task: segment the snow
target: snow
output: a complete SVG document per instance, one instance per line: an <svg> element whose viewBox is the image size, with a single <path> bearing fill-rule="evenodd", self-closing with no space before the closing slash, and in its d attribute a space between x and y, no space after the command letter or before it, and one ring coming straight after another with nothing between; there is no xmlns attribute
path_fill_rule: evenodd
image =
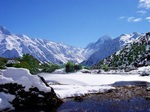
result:
<svg viewBox="0 0 150 112"><path fill-rule="evenodd" d="M82 52L85 50L81 48L78 48L67 45L60 43L53 42L45 40L33 38L29 38L28 36L24 35L17 35L9 33L10 32L5 29L6 28L0 27L0 57L11 58L18 57L22 57L24 53L25 54L30 54L42 62L50 62L59 64L61 63L65 63L69 61L74 61L72 62L78 63L82 62L85 58L82 54ZM6 34L7 32L7 36Z"/></svg>
<svg viewBox="0 0 150 112"><path fill-rule="evenodd" d="M122 71L117 71L117 74L114 74L111 70L107 75L107 72L103 72L100 74L96 74L95 70L91 71L91 74L87 73L82 73L83 70L75 73L70 73L66 74L64 73L64 69L60 69L51 74L49 73L43 73L37 74L45 78L47 82L53 88L57 95L61 98L65 98L79 96L88 94L93 93L102 93L106 92L111 89L116 89L110 85L112 84L119 81L143 81L150 82L150 76L147 76L143 77L138 74L140 72L146 71L150 71L150 66L146 67L142 67L135 70L126 74ZM28 91L31 86L39 88L39 90L47 92L51 91L51 89L44 84L39 78L38 76L34 76L30 74L28 70L21 68L13 68L11 67L0 71L0 84L11 83L17 83L22 85L25 86L25 90ZM1 111L6 108L13 109L12 105L8 102L11 102L15 97L15 96L1 92L0 93L0 111ZM150 88L149 86L148 89ZM44 96L39 96L42 97Z"/></svg>
<svg viewBox="0 0 150 112"><path fill-rule="evenodd" d="M133 34L123 34L118 37L113 39L109 38L106 35L106 39L103 40L105 41L101 41L101 38L96 42L88 45L85 50L85 55L84 53L85 57L87 53L89 57L87 58L86 59L83 63L85 65L93 65L99 62L107 57L108 57L114 53L118 51L126 45L130 43L131 43L136 40L136 38L140 37L141 34L135 33L131 33ZM88 54L92 53L91 54L91 55Z"/></svg>
<svg viewBox="0 0 150 112"><path fill-rule="evenodd" d="M83 85L85 86L81 85L72 84L68 85L60 85L62 86L58 85L51 85L54 89L57 95L61 98L73 97L78 96L82 96L86 94L95 93L100 93L98 92L102 93L110 89L114 89L114 87L108 86L93 86Z"/></svg>
<svg viewBox="0 0 150 112"><path fill-rule="evenodd" d="M1 77L0 81L1 80L0 84L10 83L12 82L20 84L23 86L25 86L25 90L28 91L30 87L31 89L32 85L33 87L37 87L38 89L42 91L49 92L51 91L49 87L45 86L45 84L41 81L39 77L35 75L31 75L29 72L29 70L21 68L17 68L9 67L11 68L7 68L6 70L1 70Z"/></svg>
<svg viewBox="0 0 150 112"><path fill-rule="evenodd" d="M64 68L60 68L62 69L57 69L52 73L55 74L65 74L66 73Z"/></svg>
<svg viewBox="0 0 150 112"><path fill-rule="evenodd" d="M8 102L10 102L16 97L13 95L8 94L1 92L0 93L0 111L1 111L8 108L9 110L13 110L14 109L13 106Z"/></svg>
<svg viewBox="0 0 150 112"><path fill-rule="evenodd" d="M87 94L92 93L104 92L110 89L114 89L114 87L112 87L109 85L119 81L143 81L150 82L150 78L149 76L143 77L138 74L138 73L140 69L145 70L144 68L140 68L139 70L134 71L134 74L130 73L131 74L127 73L129 75L121 74L121 70L119 75L119 71L117 71L117 74L110 74L112 73L106 74L96 74L93 72L90 74L85 74L81 72L66 74L55 74L41 73L37 75L44 77L50 86L53 87L53 88L60 98L64 98L78 96Z"/></svg>
<svg viewBox="0 0 150 112"><path fill-rule="evenodd" d="M69 61L73 61L75 63L80 63L84 61L85 61L84 64L87 65L92 65L103 59L107 57L113 53L119 50L120 48L128 43L132 42L134 39L140 36L140 34L135 33L131 34L127 34L121 35L118 39L116 38L112 39L111 36L107 35L102 36L99 40L95 42L90 44L85 48L79 48L67 45L62 43L58 43L46 40L35 38L29 38L28 36L24 35L19 35L11 34L6 28L2 27L0 27L0 56L3 57L7 58L22 57L24 53L25 54L30 54L42 62L50 62L54 63L59 64L65 63Z"/></svg>
<svg viewBox="0 0 150 112"><path fill-rule="evenodd" d="M19 68L8 68L4 70L1 70L0 73L0 84L12 83L16 83L20 84L25 87L25 91L26 91L30 90L28 89L32 87L37 87L40 91L49 92L51 91L51 88L47 87L40 79L38 76L35 76L31 75L27 69ZM0 110L1 112L4 108L5 109L9 108L10 110L13 109L12 105L8 102L11 102L15 97L15 96L1 92L0 93Z"/></svg>

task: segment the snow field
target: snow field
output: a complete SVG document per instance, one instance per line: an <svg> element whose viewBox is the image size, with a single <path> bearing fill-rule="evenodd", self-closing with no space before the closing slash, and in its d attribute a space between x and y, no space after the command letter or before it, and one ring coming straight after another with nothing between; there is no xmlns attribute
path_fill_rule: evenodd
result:
<svg viewBox="0 0 150 112"><path fill-rule="evenodd" d="M138 74L139 70L136 71L137 74L135 76L135 72L134 70L134 74L127 75L123 74L123 76L120 72L120 74L108 74L110 75L104 74L93 74L95 73L89 74L84 74L80 72L67 74L52 74L44 73L38 74L43 77L48 82L51 87L53 87L57 95L61 98L65 98L70 97L79 96L92 93L104 92L110 90L110 89L114 89L114 87L111 87L110 84L112 84L116 82L123 81L143 81L150 82L150 77L148 76L143 77ZM141 68L141 70L146 70L143 68Z"/></svg>

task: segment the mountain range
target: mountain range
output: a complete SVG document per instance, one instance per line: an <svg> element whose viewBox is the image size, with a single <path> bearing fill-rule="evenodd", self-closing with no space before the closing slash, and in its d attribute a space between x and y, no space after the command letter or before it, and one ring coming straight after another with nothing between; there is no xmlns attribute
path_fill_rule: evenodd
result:
<svg viewBox="0 0 150 112"><path fill-rule="evenodd" d="M107 57L116 52L133 41L137 38L143 35L135 32L131 34L123 34L116 38L112 38L111 36L107 35L100 37L98 41L88 44L87 47L83 48L79 48L62 43L54 42L42 39L36 38L31 38L25 35L19 34L13 34L4 27L0 25L0 57L11 58L11 59L21 57L25 54L30 54L42 62L49 62L59 64L63 64L69 61L71 61L75 63L81 63L84 65L89 65L87 66L93 65Z"/></svg>
<svg viewBox="0 0 150 112"><path fill-rule="evenodd" d="M92 54L88 57L88 59L83 62L82 63L82 64L90 66L91 65L95 65L95 64L109 56L122 48L126 45L129 44L137 38L141 36L143 34L140 34L135 32L131 34L121 34L119 37L115 38L110 37L112 36L106 35L101 37L97 42L89 44L85 49L86 49L87 53L91 52L90 53Z"/></svg>
<svg viewBox="0 0 150 112"><path fill-rule="evenodd" d="M30 54L42 62L49 62L58 64L62 64L67 62L68 61L72 61L75 63L79 63L83 61L85 59L82 53L85 50L81 48L78 48L61 43L58 43L46 40L35 38L29 38L28 36L24 35L20 35L12 34L4 27L0 27L0 56L2 57L9 58L13 58L22 57L24 53L25 54Z"/></svg>

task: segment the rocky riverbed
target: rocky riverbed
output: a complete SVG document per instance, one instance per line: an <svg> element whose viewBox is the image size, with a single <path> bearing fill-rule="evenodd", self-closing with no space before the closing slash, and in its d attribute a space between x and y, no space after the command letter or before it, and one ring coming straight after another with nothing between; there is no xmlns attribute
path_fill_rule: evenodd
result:
<svg viewBox="0 0 150 112"><path fill-rule="evenodd" d="M150 112L150 91L147 87L147 86L142 83L140 84L142 85L119 85L115 86L116 89L108 91L107 93L103 93L93 94L87 95L83 97L78 97L69 99L65 99L65 103L61 105L59 109L56 111L61 112L105 112L103 111L112 112L134 112Z"/></svg>

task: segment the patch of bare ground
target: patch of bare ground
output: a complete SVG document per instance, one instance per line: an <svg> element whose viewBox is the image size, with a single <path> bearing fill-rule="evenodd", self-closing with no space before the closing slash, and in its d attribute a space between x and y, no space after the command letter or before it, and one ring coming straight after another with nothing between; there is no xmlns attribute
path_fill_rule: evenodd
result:
<svg viewBox="0 0 150 112"><path fill-rule="evenodd" d="M117 88L113 90L111 90L109 91L104 93L100 93L96 94L97 100L106 100L104 99L111 100L119 100L117 101L122 100L129 100L133 98L139 98L137 97L148 99L146 100L150 100L150 90L147 89L147 87L139 86L119 86L114 88ZM93 97L94 99L95 94L91 94L92 95L85 96L84 98L91 98Z"/></svg>

